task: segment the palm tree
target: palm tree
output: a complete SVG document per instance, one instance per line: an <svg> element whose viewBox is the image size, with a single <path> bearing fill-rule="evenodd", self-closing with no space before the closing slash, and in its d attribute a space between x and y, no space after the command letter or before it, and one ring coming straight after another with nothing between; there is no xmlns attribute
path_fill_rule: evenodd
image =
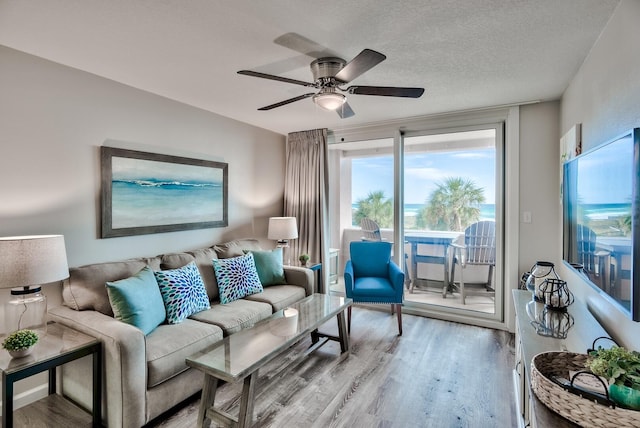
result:
<svg viewBox="0 0 640 428"><path fill-rule="evenodd" d="M367 217L377 222L379 226L387 228L392 227L393 221L393 204L391 198L386 198L383 191L371 191L366 198L360 199L356 202L358 207L354 215L354 221L356 225L359 225L362 219Z"/></svg>
<svg viewBox="0 0 640 428"><path fill-rule="evenodd" d="M485 202L484 189L477 187L473 181L458 177L449 177L442 183L437 183L437 187L432 193L426 206L421 209L416 219L418 227L440 230L462 231L470 224L479 220L480 214L480 209L479 205Z"/></svg>

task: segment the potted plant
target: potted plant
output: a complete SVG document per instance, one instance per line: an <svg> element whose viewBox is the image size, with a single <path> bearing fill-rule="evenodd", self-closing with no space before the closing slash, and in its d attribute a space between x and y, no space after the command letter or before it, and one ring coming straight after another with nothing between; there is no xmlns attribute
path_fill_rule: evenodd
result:
<svg viewBox="0 0 640 428"><path fill-rule="evenodd" d="M605 378L609 381L609 396L616 403L622 406L636 410L640 410L640 353L635 351L630 351L622 347L614 346L609 349L598 348L598 349L590 352L587 361L587 366L592 373Z"/></svg>
<svg viewBox="0 0 640 428"><path fill-rule="evenodd" d="M308 262L310 258L310 257L308 254L304 253L299 256L299 260L304 267Z"/></svg>
<svg viewBox="0 0 640 428"><path fill-rule="evenodd" d="M8 351L12 357L20 358L27 355L31 352L32 348L38 341L38 335L33 330L23 329L14 332L8 335L2 343L2 347Z"/></svg>

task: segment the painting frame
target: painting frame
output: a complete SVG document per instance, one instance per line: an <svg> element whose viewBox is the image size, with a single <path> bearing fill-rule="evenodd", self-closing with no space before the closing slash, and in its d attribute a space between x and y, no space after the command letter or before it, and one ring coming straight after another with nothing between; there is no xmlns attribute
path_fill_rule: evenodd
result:
<svg viewBox="0 0 640 428"><path fill-rule="evenodd" d="M560 139L560 169L559 167L560 175L559 179L560 187L559 189L560 201L561 206L563 202L563 185L564 178L563 176L564 164L570 161L582 153L582 147L581 122L571 127Z"/></svg>
<svg viewBox="0 0 640 428"><path fill-rule="evenodd" d="M581 124L576 124L568 130L567 133L562 136L560 140L560 159L561 165L569 161L582 153L581 126Z"/></svg>
<svg viewBox="0 0 640 428"><path fill-rule="evenodd" d="M211 228L224 227L228 226L228 164L222 162L118 148L101 146L100 151L101 175L101 238L108 238Z"/></svg>

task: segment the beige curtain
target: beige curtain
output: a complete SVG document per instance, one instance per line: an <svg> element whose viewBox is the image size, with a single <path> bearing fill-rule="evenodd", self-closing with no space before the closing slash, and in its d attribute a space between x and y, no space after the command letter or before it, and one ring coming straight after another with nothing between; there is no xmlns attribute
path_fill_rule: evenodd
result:
<svg viewBox="0 0 640 428"><path fill-rule="evenodd" d="M296 217L299 231L299 239L290 241L289 251L292 262L297 261L299 255L303 253L309 254L311 261L322 263L322 279L317 286L317 292L324 292L324 286L327 282L328 274L328 254L324 239L327 220L328 169L327 152L327 129L317 129L313 130L290 133L287 137L285 186L284 193L284 216Z"/></svg>

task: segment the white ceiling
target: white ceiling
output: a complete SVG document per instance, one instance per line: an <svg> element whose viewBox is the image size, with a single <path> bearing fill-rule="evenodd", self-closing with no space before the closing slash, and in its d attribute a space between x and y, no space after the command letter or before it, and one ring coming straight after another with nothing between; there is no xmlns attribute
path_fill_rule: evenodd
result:
<svg viewBox="0 0 640 428"><path fill-rule="evenodd" d="M558 99L582 63L617 5L619 0L318 0L0 0L0 44L282 134L294 131L324 127L335 129L389 120L514 103ZM388 59L352 82L359 85L418 86L427 89L421 99L411 99L353 95L347 96L356 116L341 120L336 113L321 110L309 98L266 112L257 108L310 92L310 88L235 74L237 70L248 69L311 82L309 64L314 57L301 54L314 43L316 50L350 60L366 47L385 54Z"/></svg>

